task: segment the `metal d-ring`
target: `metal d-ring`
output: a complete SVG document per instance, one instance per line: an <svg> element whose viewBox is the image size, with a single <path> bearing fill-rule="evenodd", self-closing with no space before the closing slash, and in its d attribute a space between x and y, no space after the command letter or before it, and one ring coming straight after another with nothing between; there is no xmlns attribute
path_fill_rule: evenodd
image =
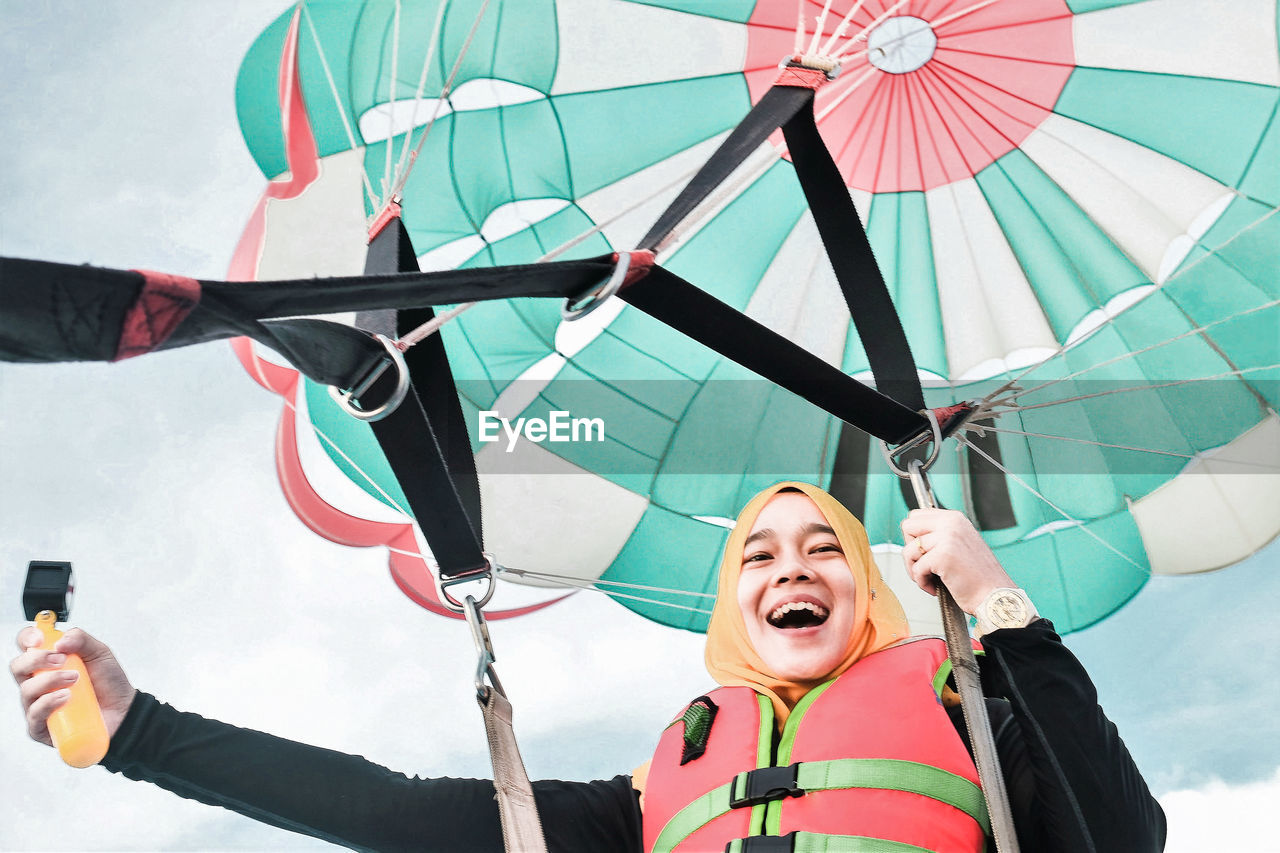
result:
<svg viewBox="0 0 1280 853"><path fill-rule="evenodd" d="M603 284L592 291L577 298L566 298L561 308L562 319L568 322L578 320L586 316L619 291L629 270L631 259L631 252L618 252L618 260L611 275Z"/></svg>
<svg viewBox="0 0 1280 853"><path fill-rule="evenodd" d="M931 428L931 433L921 433L891 451L885 441L881 440L880 445L885 459L890 469L900 478L909 479L911 475L909 471L901 469L895 461L895 457L905 452L915 448L927 441L932 440L932 448L928 457L920 465L921 471L926 471L937 460L942 444L941 428L936 415L932 410L925 409L920 411L929 421Z"/></svg>
<svg viewBox="0 0 1280 853"><path fill-rule="evenodd" d="M488 586L484 594L478 601L478 607L484 607L492 599L496 586L494 575L498 565L493 555L487 552L482 555L485 560L484 566L449 578L441 576L436 565L437 571L433 573L436 579L441 601L446 607L457 613L466 613L466 605L449 595L448 588L457 584L484 580L488 580ZM474 598L468 595L468 599Z"/></svg>
<svg viewBox="0 0 1280 853"><path fill-rule="evenodd" d="M409 387L409 373L403 353L394 342L384 335L378 334L373 336L383 345L390 359L380 361L364 378L348 391L340 391L336 386L329 386L329 393L332 399L348 414L362 421L373 422L383 419L395 411L406 397ZM396 386L386 401L372 409L364 409L357 407L356 402L382 375L390 365L394 365L397 371Z"/></svg>

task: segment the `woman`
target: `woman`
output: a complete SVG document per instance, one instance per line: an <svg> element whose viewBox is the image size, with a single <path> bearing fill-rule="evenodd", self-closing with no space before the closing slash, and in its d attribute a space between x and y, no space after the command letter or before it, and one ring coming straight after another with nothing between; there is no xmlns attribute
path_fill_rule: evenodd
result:
<svg viewBox="0 0 1280 853"><path fill-rule="evenodd" d="M767 849L802 849L820 835L876 837L925 849L981 850L983 818L968 796L976 775L962 739L963 724L946 688L932 682L944 655L937 640L910 641L901 608L878 574L860 523L827 493L805 483L780 483L758 494L743 510L727 544L707 644L707 668L724 689L697 703L663 734L653 761L632 776L587 783L544 780L533 787L551 850L725 849L725 843L763 833L774 838ZM65 675L40 670L59 664L61 653L81 652L97 688L113 739L104 767L267 822L344 845L369 849L502 850L492 784L482 780L408 778L364 760L181 713L132 688L107 647L82 632L69 631L53 653L38 650L35 629L23 629L11 670L18 682L31 736L48 744L47 717L64 699ZM1087 676L1044 619L985 635L984 682L987 700L1022 846L1025 851L1161 850L1165 820L1110 722L1103 716ZM958 512L914 511L903 525L908 572L930 592L935 576L943 579L965 611L979 614L994 592L1014 586L978 534ZM909 761L962 793L948 802L937 787L911 794L914 781L879 781L876 788L813 789L810 771L828 761L844 769L869 759L897 768ZM810 793L775 794L780 770L745 778L723 803L695 805L703 794L783 758L801 764Z"/></svg>

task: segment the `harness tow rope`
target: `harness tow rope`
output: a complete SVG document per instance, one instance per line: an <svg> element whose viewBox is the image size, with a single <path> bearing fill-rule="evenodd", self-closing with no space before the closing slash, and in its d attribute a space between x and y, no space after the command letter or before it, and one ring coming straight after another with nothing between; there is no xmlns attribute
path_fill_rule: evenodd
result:
<svg viewBox="0 0 1280 853"><path fill-rule="evenodd" d="M1019 847L1009 799L981 686L978 666L969 635L967 618L941 578L935 578L948 654L981 785L997 853L1019 853ZM936 508L937 504L927 478L925 465L917 458L909 463L907 474L919 508Z"/></svg>

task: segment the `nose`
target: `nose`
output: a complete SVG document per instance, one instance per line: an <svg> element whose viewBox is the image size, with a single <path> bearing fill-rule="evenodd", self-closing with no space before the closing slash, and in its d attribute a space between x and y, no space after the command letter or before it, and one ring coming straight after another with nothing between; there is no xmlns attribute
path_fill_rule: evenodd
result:
<svg viewBox="0 0 1280 853"><path fill-rule="evenodd" d="M811 574L800 555L788 551L780 556L776 561L773 579L773 585L778 586L792 582L803 582L812 580Z"/></svg>

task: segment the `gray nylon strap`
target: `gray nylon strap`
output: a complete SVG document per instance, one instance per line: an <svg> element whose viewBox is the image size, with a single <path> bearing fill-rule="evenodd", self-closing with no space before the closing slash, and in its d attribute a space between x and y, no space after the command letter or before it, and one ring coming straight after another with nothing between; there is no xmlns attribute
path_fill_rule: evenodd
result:
<svg viewBox="0 0 1280 853"><path fill-rule="evenodd" d="M980 683L978 666L971 644L966 617L946 586L939 580L937 584L945 636L953 673L961 700L961 707L972 745L981 785L988 807L997 853L1018 853L1019 849L1009 800Z"/></svg>
<svg viewBox="0 0 1280 853"><path fill-rule="evenodd" d="M496 794L506 853L546 853L546 845L530 782L519 752L512 726L512 708L510 702L498 690L490 688L481 704L493 769Z"/></svg>
<svg viewBox="0 0 1280 853"><path fill-rule="evenodd" d="M979 778L987 806L997 853L1019 853L1019 847L1006 788L981 687L978 665L972 648L966 616L942 580L935 578L946 643ZM910 464L909 473L917 504L921 508L933 508L937 506L923 468L918 461Z"/></svg>

